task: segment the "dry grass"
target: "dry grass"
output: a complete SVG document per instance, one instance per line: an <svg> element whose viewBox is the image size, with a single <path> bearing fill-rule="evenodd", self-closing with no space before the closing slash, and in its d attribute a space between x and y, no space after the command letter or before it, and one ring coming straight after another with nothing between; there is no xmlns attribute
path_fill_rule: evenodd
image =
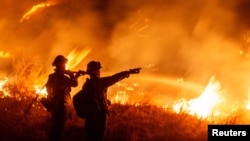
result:
<svg viewBox="0 0 250 141"><path fill-rule="evenodd" d="M207 140L206 133L207 124L206 122L185 114L177 114L152 106L143 106L137 107L130 105L113 105L110 109L110 116L108 119L108 123L106 135L106 141L156 141L162 141L173 140L200 141ZM0 121L1 130L0 132L1 140L6 141L10 140L15 141L25 140L26 141L45 141L47 140L50 124L50 117L38 101L34 101L30 98L19 100L12 98L4 98L0 100L0 110L1 114ZM64 140L75 141L84 139L83 121L73 115L73 118L69 119L65 129L65 135ZM33 102L33 106L28 111L28 107Z"/></svg>
<svg viewBox="0 0 250 141"><path fill-rule="evenodd" d="M209 122L184 113L179 114L150 105L144 105L140 106L115 104L110 107L110 115L108 119L105 141L172 141L207 141L207 126ZM29 141L47 141L50 127L50 115L42 106L38 99L33 97L11 98L0 98L0 135L2 141L18 141L22 140ZM72 115L66 124L64 136L64 141L84 141L85 136L84 135L83 120L78 118L73 111L71 111ZM215 120L209 123L232 124L236 124L241 122L242 114L243 111L239 111L240 115L236 113L224 119L224 120L217 121Z"/></svg>
<svg viewBox="0 0 250 141"><path fill-rule="evenodd" d="M108 123L107 136L107 140L112 141L156 141L154 140L160 141L173 140L177 141L179 140L194 141L198 141L207 140L206 136L206 132L207 123L204 121L198 119L186 114L179 114L173 113L169 111L164 111L164 109L158 108L154 106L148 105L136 107L131 105L114 105L111 109L111 115L109 118Z"/></svg>

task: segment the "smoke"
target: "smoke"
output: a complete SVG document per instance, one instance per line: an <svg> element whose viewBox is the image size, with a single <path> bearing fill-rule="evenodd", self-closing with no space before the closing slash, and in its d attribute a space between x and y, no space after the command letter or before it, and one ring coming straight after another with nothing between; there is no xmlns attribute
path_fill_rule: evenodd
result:
<svg viewBox="0 0 250 141"><path fill-rule="evenodd" d="M215 0L206 1L200 0L192 0L188 1L182 0L134 0L133 2L124 0L49 0L45 2L56 3L55 5L41 9L31 14L29 19L19 22L23 15L35 5L45 1L39 0L25 0L18 4L15 0L2 0L2 4L0 19L0 29L2 34L0 36L0 50L10 52L14 57L20 54L35 55L40 55L49 69L52 60L58 54L62 54L66 55L73 49L84 49L90 47L91 52L79 67L85 68L87 62L92 59L100 60L102 62L104 71L116 71L141 66L145 74L146 73L163 76L169 76L177 78L181 77L188 81L192 81L203 84L206 84L212 75L216 75L217 79L222 82L224 87L232 89L233 93L246 93L249 75L249 39L247 35L249 28L250 2L247 0L225 0L221 1Z"/></svg>

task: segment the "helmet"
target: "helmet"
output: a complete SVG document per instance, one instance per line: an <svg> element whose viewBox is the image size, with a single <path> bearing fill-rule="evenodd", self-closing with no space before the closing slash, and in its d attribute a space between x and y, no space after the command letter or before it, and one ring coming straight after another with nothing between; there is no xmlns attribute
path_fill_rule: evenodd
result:
<svg viewBox="0 0 250 141"><path fill-rule="evenodd" d="M86 71L87 73L91 73L91 72L99 69L102 68L100 62L98 61L90 61L87 65L87 70Z"/></svg>
<svg viewBox="0 0 250 141"><path fill-rule="evenodd" d="M60 64L67 63L68 59L62 55L58 55L54 60L52 64L52 66L58 66Z"/></svg>

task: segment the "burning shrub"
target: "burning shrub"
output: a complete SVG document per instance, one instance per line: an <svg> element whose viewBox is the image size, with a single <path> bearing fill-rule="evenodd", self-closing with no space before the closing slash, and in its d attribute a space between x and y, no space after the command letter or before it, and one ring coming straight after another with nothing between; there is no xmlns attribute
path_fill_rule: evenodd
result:
<svg viewBox="0 0 250 141"><path fill-rule="evenodd" d="M8 81L4 87L3 86L2 92L7 92L12 95L10 95L10 96L18 98L27 97L34 97L35 95L35 86L44 83L45 78L46 78L45 74L46 74L44 70L41 62L38 57L26 56L24 56L17 59L15 57L12 62L12 69L10 72L9 76L6 76L7 79L8 77Z"/></svg>

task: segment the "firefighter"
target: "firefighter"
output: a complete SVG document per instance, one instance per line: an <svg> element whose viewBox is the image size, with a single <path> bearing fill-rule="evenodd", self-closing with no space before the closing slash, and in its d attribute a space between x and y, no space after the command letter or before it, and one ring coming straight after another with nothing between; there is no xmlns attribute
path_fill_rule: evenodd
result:
<svg viewBox="0 0 250 141"><path fill-rule="evenodd" d="M63 133L65 124L68 117L68 113L69 101L71 98L70 94L71 90L71 87L77 87L78 83L77 77L78 79L79 74L70 73L69 71L66 71L66 64L68 60L67 58L62 55L57 55L52 64L53 68L54 66L55 68L53 73L49 75L46 85L45 84L48 95L48 99L50 102L50 109L47 110L51 113L52 123L51 130L49 140L52 141L60 141L62 138Z"/></svg>
<svg viewBox="0 0 250 141"><path fill-rule="evenodd" d="M119 81L130 76L130 74L135 74L139 73L141 68L130 69L130 70L120 72L110 76L102 77L100 75L100 70L102 67L99 61L97 61L93 60L88 63L86 73L91 77L87 78L83 86L87 86L85 84L88 83L92 83L92 85L87 85L91 87L93 87L91 94L93 97L93 103L95 103L96 104L89 105L89 109L86 116L85 124L85 128L87 141L103 141L104 139L105 134L106 124L108 113L108 108L109 102L107 98L107 93L108 87L109 87Z"/></svg>

